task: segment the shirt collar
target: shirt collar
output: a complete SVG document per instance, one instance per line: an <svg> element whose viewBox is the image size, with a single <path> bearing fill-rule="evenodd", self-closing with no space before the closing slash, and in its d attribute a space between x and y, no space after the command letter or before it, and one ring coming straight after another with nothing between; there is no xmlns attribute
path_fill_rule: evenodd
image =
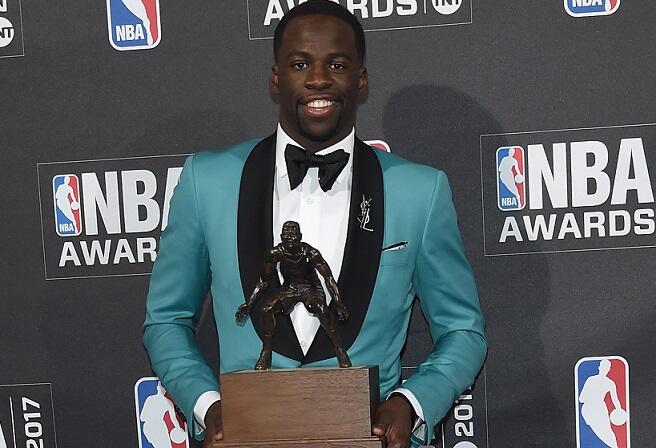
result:
<svg viewBox="0 0 656 448"><path fill-rule="evenodd" d="M349 159L346 165L336 180L337 183L342 183L350 175L352 168L353 155L355 140L355 129L353 128L349 134L345 138L333 145L319 151L315 154L322 155L328 154L337 150L341 149L349 154ZM295 141L285 132L280 124L278 124L276 138L276 176L279 178L285 178L288 176L284 152L287 145L291 144L302 148L302 146Z"/></svg>

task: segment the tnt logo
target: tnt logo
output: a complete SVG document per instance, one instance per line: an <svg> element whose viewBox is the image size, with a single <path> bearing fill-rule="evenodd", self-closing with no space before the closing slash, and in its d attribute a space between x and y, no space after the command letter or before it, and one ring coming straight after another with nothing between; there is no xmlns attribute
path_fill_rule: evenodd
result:
<svg viewBox="0 0 656 448"><path fill-rule="evenodd" d="M575 380L577 419L577 448L630 448L629 388L629 369L627 361L623 358L618 356L584 358L578 361L575 368Z"/></svg>
<svg viewBox="0 0 656 448"><path fill-rule="evenodd" d="M107 0L107 6L109 37L111 45L116 49L120 51L128 50L151 49L157 46L161 39L161 29L159 5L159 0Z"/></svg>
<svg viewBox="0 0 656 448"><path fill-rule="evenodd" d="M449 15L453 14L459 10L462 4L462 0L432 0L432 4L434 9L439 13L445 15Z"/></svg>
<svg viewBox="0 0 656 448"><path fill-rule="evenodd" d="M525 207L526 201L525 174L525 159L524 148L517 146L510 147L502 147L498 149L496 155L497 177L497 190L498 206L501 211L508 211L520 210Z"/></svg>
<svg viewBox="0 0 656 448"><path fill-rule="evenodd" d="M4 17L0 17L0 48L7 47L13 40L15 34L15 30L13 25L8 19Z"/></svg>
<svg viewBox="0 0 656 448"><path fill-rule="evenodd" d="M53 178L53 189L55 220L56 233L60 236L77 236L81 234L82 229L80 209L80 192L78 176L71 174L66 175L58 175Z"/></svg>
<svg viewBox="0 0 656 448"><path fill-rule="evenodd" d="M158 378L153 377L139 379L135 385L135 401L137 417L137 425L140 448L189 448L189 443L186 423L180 414L176 411L175 406L169 395L162 386Z"/></svg>
<svg viewBox="0 0 656 448"><path fill-rule="evenodd" d="M583 17L609 15L615 13L619 8L620 4L620 0L564 0L565 8L568 14L574 17Z"/></svg>

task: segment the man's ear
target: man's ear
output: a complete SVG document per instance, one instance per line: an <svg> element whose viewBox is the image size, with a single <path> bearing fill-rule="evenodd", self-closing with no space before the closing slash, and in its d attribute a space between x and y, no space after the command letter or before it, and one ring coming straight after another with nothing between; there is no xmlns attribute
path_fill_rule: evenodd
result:
<svg viewBox="0 0 656 448"><path fill-rule="evenodd" d="M275 64L271 66L271 72L269 80L269 85L270 93L273 95L278 95L279 93L278 80L279 82L278 73L278 66L279 65Z"/></svg>
<svg viewBox="0 0 656 448"><path fill-rule="evenodd" d="M362 65L359 72L358 87L359 96L363 97L367 95L368 89L368 76L366 66Z"/></svg>

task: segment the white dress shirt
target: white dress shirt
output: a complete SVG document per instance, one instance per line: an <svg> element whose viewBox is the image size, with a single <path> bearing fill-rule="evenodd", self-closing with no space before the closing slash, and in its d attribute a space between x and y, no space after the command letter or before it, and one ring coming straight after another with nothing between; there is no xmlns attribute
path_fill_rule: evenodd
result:
<svg viewBox="0 0 656 448"><path fill-rule="evenodd" d="M339 277L343 258L348 226L355 135L354 130L344 139L336 144L317 152L316 155L324 155L340 149L349 154L349 159L330 190L324 192L320 187L317 168L310 168L300 185L291 191L285 159L285 147L290 144L300 147L279 125L276 142L276 162L273 201L273 229L274 245L281 243L280 235L283 223L290 220L298 222L302 233L302 240L318 250L322 255L330 267L336 281ZM317 317L307 311L303 303L298 303L290 315L302 352L306 355L320 325ZM319 276L329 304L332 299L322 276Z"/></svg>
<svg viewBox="0 0 656 448"><path fill-rule="evenodd" d="M310 168L300 185L291 191L285 158L285 149L288 144L303 147L296 142L278 125L276 140L275 173L273 195L273 233L274 245L279 244L282 226L285 221L291 220L299 223L302 235L302 240L319 250L331 269L333 277L337 280L341 270L347 234L353 173L353 154L355 142L355 133L354 129L341 141L316 153L321 156L340 149L349 154L348 162L329 191L324 192L319 185L318 168ZM318 318L308 312L302 303L298 303L290 315L295 332L304 355L307 353L320 326ZM203 429L205 415L210 406L220 398L219 392L209 391L200 396L194 408L194 415L197 422ZM417 415L423 422L423 413L416 397L408 389L398 388L394 392L403 394L413 406ZM332 300L323 278L319 275L328 303Z"/></svg>

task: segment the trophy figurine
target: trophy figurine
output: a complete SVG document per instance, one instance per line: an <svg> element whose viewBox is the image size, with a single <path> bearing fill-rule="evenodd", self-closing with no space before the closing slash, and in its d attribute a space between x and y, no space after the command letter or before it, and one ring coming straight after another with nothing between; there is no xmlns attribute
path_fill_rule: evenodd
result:
<svg viewBox="0 0 656 448"><path fill-rule="evenodd" d="M306 243L301 241L302 237L299 224L293 221L288 221L283 224L280 243L268 252L262 273L250 297L238 309L236 313L237 322L241 325L245 323L252 307L269 285L272 276L277 275L277 265L280 264L280 272L283 278L282 286L263 301L262 308L263 347L254 370L267 370L271 368L272 350L272 341L276 325L275 314L280 313L288 315L299 302L318 318L320 324L332 342L340 367L351 367L351 361L342 345L335 326L335 321L326 301L326 296L316 271L322 275L336 307L337 314L340 321L348 319L348 312L340 296L336 282L327 263L318 250Z"/></svg>

